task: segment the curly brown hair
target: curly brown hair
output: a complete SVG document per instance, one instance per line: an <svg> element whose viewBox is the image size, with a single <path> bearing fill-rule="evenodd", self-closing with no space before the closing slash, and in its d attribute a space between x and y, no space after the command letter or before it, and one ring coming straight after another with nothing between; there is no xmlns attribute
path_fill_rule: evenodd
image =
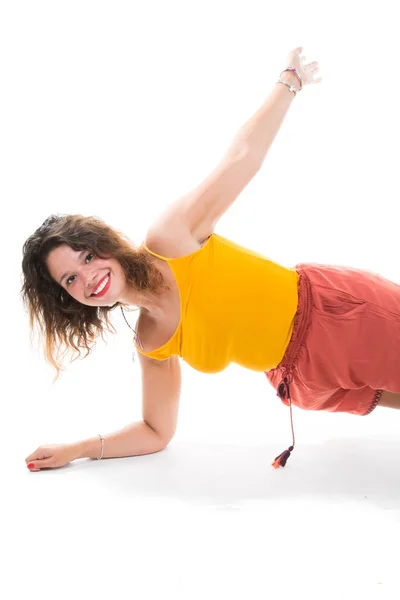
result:
<svg viewBox="0 0 400 600"><path fill-rule="evenodd" d="M125 274L126 280L138 290L156 293L164 288L162 274L156 269L153 256L146 251L143 242L138 248L121 232L109 226L99 218L91 216L54 214L48 217L43 223L24 243L22 266L23 284L21 290L22 301L29 314L31 338L36 322L43 342L45 359L56 369L56 380L63 369L62 362L68 352L74 351L78 354L72 360L79 358L81 349L86 350L85 359L96 345L95 338L107 331L111 333L117 332L109 320L108 312L123 304L117 301L113 306L95 307L81 304L68 294L63 287L51 277L46 261L51 251L65 243L76 251L87 249L102 258L113 258L118 260Z"/></svg>

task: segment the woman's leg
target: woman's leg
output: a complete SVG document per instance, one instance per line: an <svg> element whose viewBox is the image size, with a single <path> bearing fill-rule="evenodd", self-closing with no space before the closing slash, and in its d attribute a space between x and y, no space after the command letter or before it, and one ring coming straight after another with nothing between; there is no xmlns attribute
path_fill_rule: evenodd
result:
<svg viewBox="0 0 400 600"><path fill-rule="evenodd" d="M384 390L381 396L378 406L383 406L392 408L396 409L400 409L400 393L393 393L389 391Z"/></svg>

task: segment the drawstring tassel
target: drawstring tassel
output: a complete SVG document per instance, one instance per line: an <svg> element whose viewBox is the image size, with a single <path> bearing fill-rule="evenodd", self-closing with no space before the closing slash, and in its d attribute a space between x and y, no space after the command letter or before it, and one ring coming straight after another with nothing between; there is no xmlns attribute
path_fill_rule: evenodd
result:
<svg viewBox="0 0 400 600"><path fill-rule="evenodd" d="M272 466L276 469L280 467L284 467L285 466L287 461L291 454L291 452L294 448L295 447L291 446L290 447L279 455L272 464Z"/></svg>
<svg viewBox="0 0 400 600"><path fill-rule="evenodd" d="M290 456L292 451L294 450L295 442L293 423L292 414L292 406L288 378L285 376L282 383L279 386L277 395L281 398L282 402L290 407L290 413L292 433L293 443L289 448L276 457L272 465L275 469L285 466Z"/></svg>

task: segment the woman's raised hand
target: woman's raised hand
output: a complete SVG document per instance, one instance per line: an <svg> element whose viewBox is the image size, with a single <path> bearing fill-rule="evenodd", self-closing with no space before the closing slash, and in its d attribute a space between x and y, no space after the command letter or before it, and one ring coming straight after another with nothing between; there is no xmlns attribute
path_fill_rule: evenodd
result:
<svg viewBox="0 0 400 600"><path fill-rule="evenodd" d="M304 62L306 61L305 56L301 56L303 49L301 46L292 51L288 54L287 63L287 67L292 67L296 68L297 73L302 77L303 83L303 88L305 85L318 83L323 79L321 78L315 79L314 77L319 70L318 64L317 60L309 63Z"/></svg>
<svg viewBox="0 0 400 600"><path fill-rule="evenodd" d="M45 468L54 468L63 466L79 457L76 444L54 444L50 445L41 446L25 459L27 466L31 464L34 466L30 468L30 471L39 471Z"/></svg>

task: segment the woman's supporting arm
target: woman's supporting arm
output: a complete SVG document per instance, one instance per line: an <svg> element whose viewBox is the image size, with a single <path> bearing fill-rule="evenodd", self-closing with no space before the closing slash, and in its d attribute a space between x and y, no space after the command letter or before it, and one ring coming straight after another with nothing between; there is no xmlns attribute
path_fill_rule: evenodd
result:
<svg viewBox="0 0 400 600"><path fill-rule="evenodd" d="M164 449L167 444L160 437L146 422L140 421L128 425L122 429L116 432L104 435L104 451L103 458L115 458L140 455L154 453ZM78 442L72 445L76 448L76 458L84 458L86 457L94 459L100 457L101 451L101 442L100 438L96 436L86 440Z"/></svg>
<svg viewBox="0 0 400 600"><path fill-rule="evenodd" d="M181 369L178 355L171 356L168 360L157 361L138 352L141 367L142 379L142 407L143 421L133 423L116 432L104 436L104 451L103 458L133 456L158 452L166 447L174 435L177 425L178 412L181 389ZM99 458L101 451L101 441L99 437L94 437L74 444L77 452L76 458Z"/></svg>

